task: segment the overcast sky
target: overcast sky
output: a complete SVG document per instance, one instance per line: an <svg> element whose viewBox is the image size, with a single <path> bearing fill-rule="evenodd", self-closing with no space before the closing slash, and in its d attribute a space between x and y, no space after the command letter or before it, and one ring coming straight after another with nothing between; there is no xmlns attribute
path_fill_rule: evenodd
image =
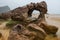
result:
<svg viewBox="0 0 60 40"><path fill-rule="evenodd" d="M28 4L32 2L36 2L35 3L37 2L46 1L46 2L48 6L48 13L53 14L60 14L60 0L0 0L0 7L3 6L4 6L8 5L10 8L11 9L18 8L16 7L22 6Z"/></svg>

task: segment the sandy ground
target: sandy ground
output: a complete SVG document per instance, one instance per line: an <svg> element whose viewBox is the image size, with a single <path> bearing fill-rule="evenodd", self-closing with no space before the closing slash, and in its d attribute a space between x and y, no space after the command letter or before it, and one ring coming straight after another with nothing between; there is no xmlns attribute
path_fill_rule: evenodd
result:
<svg viewBox="0 0 60 40"><path fill-rule="evenodd" d="M52 14L50 15L46 15L46 20L48 24L53 25L57 27L58 27L58 31L57 34L60 39L60 14Z"/></svg>
<svg viewBox="0 0 60 40"><path fill-rule="evenodd" d="M59 39L60 37L60 15L56 15L55 13L55 15L51 14L52 15L49 14L47 15L46 16L46 22L51 25L53 25L57 27L58 27L58 32L57 33ZM0 26L0 34L1 32L3 36L0 40L2 39L3 40L7 40L7 38L9 34L9 29L5 29L6 23L8 22L3 22Z"/></svg>
<svg viewBox="0 0 60 40"><path fill-rule="evenodd" d="M2 22L0 26L0 33L2 33L2 38L1 36L0 40L7 40L7 39L9 35L9 29L6 29L6 23L8 22Z"/></svg>

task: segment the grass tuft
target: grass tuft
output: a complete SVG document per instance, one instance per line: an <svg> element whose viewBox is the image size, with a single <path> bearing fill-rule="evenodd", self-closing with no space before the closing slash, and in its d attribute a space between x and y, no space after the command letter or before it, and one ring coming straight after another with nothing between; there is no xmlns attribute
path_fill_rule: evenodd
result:
<svg viewBox="0 0 60 40"><path fill-rule="evenodd" d="M18 21L9 20L7 24L6 22L6 27L9 28L11 28L15 25L21 23Z"/></svg>

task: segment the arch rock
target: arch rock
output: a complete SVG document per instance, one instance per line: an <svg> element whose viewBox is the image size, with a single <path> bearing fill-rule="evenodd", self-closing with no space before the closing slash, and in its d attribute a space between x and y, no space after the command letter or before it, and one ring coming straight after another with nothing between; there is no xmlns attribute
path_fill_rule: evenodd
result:
<svg viewBox="0 0 60 40"><path fill-rule="evenodd" d="M22 20L27 19L27 18L32 16L33 9L34 10L38 10L40 13L41 11L41 13L38 18L44 18L44 14L48 13L47 12L47 5L45 1L43 1L39 3L32 3L25 5L27 6L19 7L11 11L12 15L13 14L11 17L13 20L17 20L15 19Z"/></svg>

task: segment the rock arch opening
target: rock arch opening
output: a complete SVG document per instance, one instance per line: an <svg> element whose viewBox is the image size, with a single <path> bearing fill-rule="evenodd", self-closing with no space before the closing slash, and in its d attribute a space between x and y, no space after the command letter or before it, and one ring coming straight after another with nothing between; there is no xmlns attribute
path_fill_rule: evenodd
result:
<svg viewBox="0 0 60 40"><path fill-rule="evenodd" d="M39 16L41 12L37 10L33 10L32 13L32 18L36 18L36 20Z"/></svg>
<svg viewBox="0 0 60 40"><path fill-rule="evenodd" d="M21 21L22 20L25 21L30 19L32 19L30 18L31 17L33 16L32 14L33 14L34 10L36 10L40 12L38 19L36 20L43 19L44 20L45 19L45 15L47 13L47 5L45 1L43 1L39 3L30 3L30 4L28 4L29 5L23 6L23 7L16 8L15 10L11 11L13 14L16 14L17 16L13 15L11 17L13 20L16 20L18 18L19 21ZM19 14L19 18L17 14ZM16 14L16 13L18 13ZM37 15L38 15L38 14Z"/></svg>

